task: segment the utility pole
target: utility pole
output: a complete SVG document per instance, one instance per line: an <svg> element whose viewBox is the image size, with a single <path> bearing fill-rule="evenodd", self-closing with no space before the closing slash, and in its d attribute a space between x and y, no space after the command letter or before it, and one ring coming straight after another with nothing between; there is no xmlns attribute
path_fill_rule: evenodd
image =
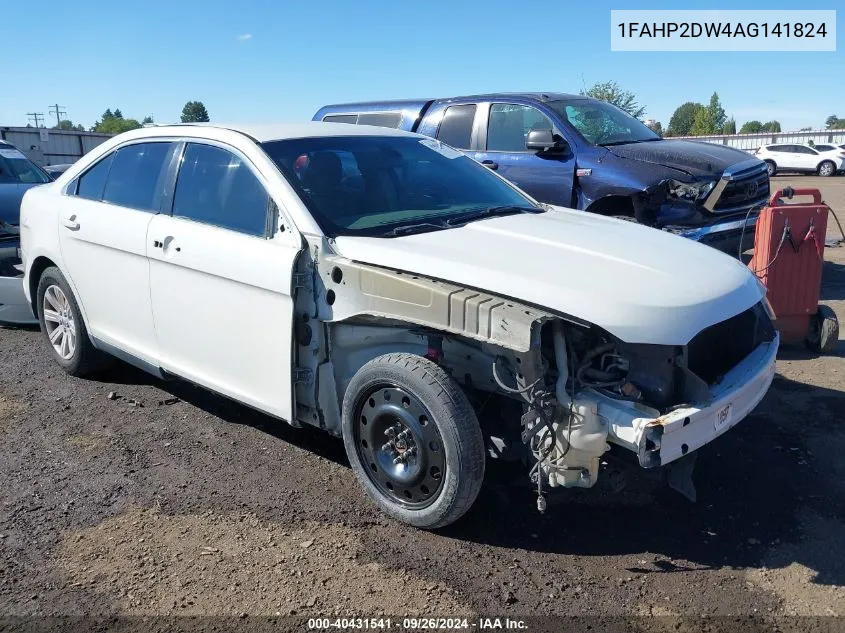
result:
<svg viewBox="0 0 845 633"><path fill-rule="evenodd" d="M49 107L49 111L51 114L55 114L57 122L57 127L61 121L61 117L66 116L66 112L63 106L56 104Z"/></svg>
<svg viewBox="0 0 845 633"><path fill-rule="evenodd" d="M27 113L29 120L33 121L36 128L42 127L43 119L44 116L43 113L38 113L32 112L34 113Z"/></svg>

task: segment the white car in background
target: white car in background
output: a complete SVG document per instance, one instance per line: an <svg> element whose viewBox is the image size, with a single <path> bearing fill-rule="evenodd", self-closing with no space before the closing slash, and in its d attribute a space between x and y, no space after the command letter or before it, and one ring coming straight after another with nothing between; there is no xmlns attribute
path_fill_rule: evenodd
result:
<svg viewBox="0 0 845 633"><path fill-rule="evenodd" d="M773 379L778 338L762 286L743 264L707 246L634 223L536 203L506 180L454 149L428 137L385 128L311 122L285 127L160 126L124 133L95 148L52 184L29 191L23 201L21 228L25 291L40 319L47 351L66 372L77 377L99 368L110 354L160 376L179 376L297 426L312 425L343 438L352 469L369 495L391 516L421 528L438 528L463 516L480 492L487 451L526 460L541 511L549 487L593 487L609 443L634 453L644 469L670 465L670 483L692 497L689 479L694 452L742 420L760 402Z"/></svg>
<svg viewBox="0 0 845 633"><path fill-rule="evenodd" d="M779 171L785 171L807 173L815 173L821 176L832 176L845 169L845 150L831 145L824 145L815 148L805 144L771 144L759 148L754 154L759 158L765 161L768 167L769 177L773 176ZM831 148L822 151L820 147Z"/></svg>

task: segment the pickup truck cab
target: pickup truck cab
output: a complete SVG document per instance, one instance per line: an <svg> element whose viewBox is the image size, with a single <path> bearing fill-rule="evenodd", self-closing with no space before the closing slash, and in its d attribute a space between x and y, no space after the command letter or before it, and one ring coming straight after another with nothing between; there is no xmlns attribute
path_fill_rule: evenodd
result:
<svg viewBox="0 0 845 633"><path fill-rule="evenodd" d="M368 494L391 516L419 527L436 528L456 520L471 506L480 489L488 453L524 461L539 500L551 487L592 487L601 475L600 461L611 443L645 469L688 463L698 449L742 420L764 395L772 379L778 342L761 285L743 264L701 245L631 223L538 203L509 182L450 147L425 136L377 127L309 123L285 126L176 125L145 128L121 134L98 146L52 183L26 192L21 215L23 286L41 324L45 349L69 375L84 376L115 356L162 378L179 377L255 408L294 426L312 425L343 439L352 469Z"/></svg>
<svg viewBox="0 0 845 633"><path fill-rule="evenodd" d="M641 122L610 104L584 96L550 93L502 93L443 99L353 103L324 106L314 115L313 120L391 127L426 134L462 151L504 177L541 202L629 219L707 244L736 255L741 242L751 246L758 209L768 200L769 182L765 163L739 150L709 143L663 139Z"/></svg>

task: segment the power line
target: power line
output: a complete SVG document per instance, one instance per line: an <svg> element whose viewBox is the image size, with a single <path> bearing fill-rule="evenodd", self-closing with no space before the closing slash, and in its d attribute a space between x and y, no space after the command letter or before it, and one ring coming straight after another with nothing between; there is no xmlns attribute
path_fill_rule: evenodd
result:
<svg viewBox="0 0 845 633"><path fill-rule="evenodd" d="M36 128L43 127L43 123L44 113L38 113L32 112L34 113L27 113L28 119L31 121L33 121Z"/></svg>
<svg viewBox="0 0 845 633"><path fill-rule="evenodd" d="M51 114L55 114L57 122L57 127L61 122L61 117L66 116L66 112L63 106L56 104L49 107L49 111Z"/></svg>

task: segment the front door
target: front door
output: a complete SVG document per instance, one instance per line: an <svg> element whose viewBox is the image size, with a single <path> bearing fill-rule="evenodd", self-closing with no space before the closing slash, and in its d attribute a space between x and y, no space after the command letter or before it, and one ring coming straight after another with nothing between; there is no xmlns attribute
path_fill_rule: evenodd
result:
<svg viewBox="0 0 845 633"><path fill-rule="evenodd" d="M212 144L190 143L186 146L174 192L172 215L156 215L149 228L147 246L150 263L150 291L162 367L168 371L281 418L292 421L292 272L301 245L290 231L277 233L274 208L265 188L246 158L233 150Z"/></svg>
<svg viewBox="0 0 845 633"><path fill-rule="evenodd" d="M486 130L486 144L482 144L484 151L475 152L472 157L492 169L539 201L567 207L573 206L572 194L575 165L575 158L571 150L566 154L546 154L526 150L526 138L531 129L550 129L559 134L548 117L533 106L502 103L494 103L489 106ZM481 131L479 142L485 136Z"/></svg>
<svg viewBox="0 0 845 633"><path fill-rule="evenodd" d="M61 200L59 219L60 246L65 270L75 288L92 336L109 345L114 346L155 365L157 356L149 289L149 265L146 253L147 227L160 209L169 160L175 144L168 142L146 142L126 145L104 157L79 177Z"/></svg>

